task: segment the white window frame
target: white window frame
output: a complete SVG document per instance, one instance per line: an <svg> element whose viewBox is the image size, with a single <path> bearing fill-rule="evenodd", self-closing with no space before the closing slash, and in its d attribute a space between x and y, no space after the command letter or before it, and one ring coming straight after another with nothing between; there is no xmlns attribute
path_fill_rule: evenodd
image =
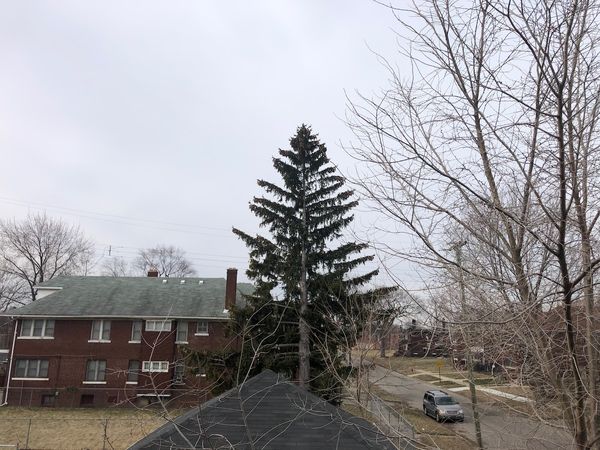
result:
<svg viewBox="0 0 600 450"><path fill-rule="evenodd" d="M93 320L91 326L90 339L87 341L90 343L110 343L111 321L109 320ZM94 337L94 326L95 322L100 324L99 330L98 337ZM107 328L108 330L108 339L103 339L103 335Z"/></svg>
<svg viewBox="0 0 600 450"><path fill-rule="evenodd" d="M143 361L142 366L142 372L153 373L165 373L169 372L169 361Z"/></svg>
<svg viewBox="0 0 600 450"><path fill-rule="evenodd" d="M82 384L106 384L106 360L88 360L86 363L85 375L85 379ZM94 379L88 379L88 367L90 363L95 363L94 374ZM103 379L98 379L100 371L99 369L100 363L104 363L104 375Z"/></svg>
<svg viewBox="0 0 600 450"><path fill-rule="evenodd" d="M49 380L48 376L49 364L49 360L45 359L17 359L15 362L15 367L13 380L28 380L45 381ZM22 360L25 362L24 372L22 376L17 374L17 370L19 370L19 364ZM40 374L42 367L42 362L45 362L45 373L42 377ZM35 365L35 375L30 375L29 373L30 369Z"/></svg>
<svg viewBox="0 0 600 450"><path fill-rule="evenodd" d="M184 380L185 378L185 366L183 362L178 362L174 365L173 380L173 384L179 384L177 385L185 384Z"/></svg>
<svg viewBox="0 0 600 450"><path fill-rule="evenodd" d="M188 321L183 321L179 320L181 321L177 321L176 338L176 344L188 344Z"/></svg>
<svg viewBox="0 0 600 450"><path fill-rule="evenodd" d="M146 331L155 332L171 332L172 322L173 321L165 319L163 320L146 320L145 329Z"/></svg>
<svg viewBox="0 0 600 450"><path fill-rule="evenodd" d="M129 343L141 343L143 328L143 321L139 320L134 320L136 321L132 321L131 333L131 337L129 341ZM136 325L140 326L139 327L139 339L135 339L134 333L136 330Z"/></svg>
<svg viewBox="0 0 600 450"><path fill-rule="evenodd" d="M23 319L21 323L20 336L19 334L18 339L54 339L55 319ZM34 335L35 325L36 322L42 322L42 328L41 335ZM52 322L52 334L47 334L47 326L49 322ZM28 321L30 324L29 329L25 329L25 325Z"/></svg>
<svg viewBox="0 0 600 450"><path fill-rule="evenodd" d="M195 336L209 336L209 324L208 320L198 320L196 326L196 331ZM201 324L203 325L201 331Z"/></svg>
<svg viewBox="0 0 600 450"><path fill-rule="evenodd" d="M138 384L139 374L141 368L141 364L139 360L129 360L127 372L127 377L126 384L133 384L137 385ZM134 371L132 368L132 362L136 362L138 367ZM135 378L134 380L130 378Z"/></svg>

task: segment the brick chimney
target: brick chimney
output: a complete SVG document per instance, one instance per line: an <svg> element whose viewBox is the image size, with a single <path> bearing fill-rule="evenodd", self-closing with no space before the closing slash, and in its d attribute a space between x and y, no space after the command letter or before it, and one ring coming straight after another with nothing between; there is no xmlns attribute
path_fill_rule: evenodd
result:
<svg viewBox="0 0 600 450"><path fill-rule="evenodd" d="M147 273L148 278L149 277L158 277L159 275L159 273L157 269L153 267L150 267Z"/></svg>
<svg viewBox="0 0 600 450"><path fill-rule="evenodd" d="M230 310L234 306L236 302L237 284L237 268L228 268L227 271L226 285L225 298L225 309Z"/></svg>

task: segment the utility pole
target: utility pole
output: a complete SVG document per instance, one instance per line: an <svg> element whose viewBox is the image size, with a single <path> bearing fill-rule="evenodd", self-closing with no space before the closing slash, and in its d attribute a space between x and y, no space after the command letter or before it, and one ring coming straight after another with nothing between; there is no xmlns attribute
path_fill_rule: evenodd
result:
<svg viewBox="0 0 600 450"><path fill-rule="evenodd" d="M468 372L469 387L471 399L476 438L478 447L481 450L485 447L483 447L481 428L478 409L478 405L473 370L473 363L470 345L463 328L462 332L465 344ZM462 313L463 317L466 317L466 310L467 312L464 276L462 261L462 247L466 244L466 240L455 244L454 248L456 253L456 261L459 268L460 297Z"/></svg>

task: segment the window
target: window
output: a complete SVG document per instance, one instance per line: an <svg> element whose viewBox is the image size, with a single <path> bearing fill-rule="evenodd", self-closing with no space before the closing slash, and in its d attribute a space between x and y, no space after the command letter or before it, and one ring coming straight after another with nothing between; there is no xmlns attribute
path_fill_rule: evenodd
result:
<svg viewBox="0 0 600 450"><path fill-rule="evenodd" d="M91 336L89 342L110 342L110 336L111 322L108 320L94 320L92 323Z"/></svg>
<svg viewBox="0 0 600 450"><path fill-rule="evenodd" d="M92 394L83 394L82 396L81 394L80 406L84 407L88 407L93 406L94 402L94 395Z"/></svg>
<svg viewBox="0 0 600 450"><path fill-rule="evenodd" d="M174 379L174 384L183 384L184 382L185 365L181 362L177 362L174 368L174 374L173 381Z"/></svg>
<svg viewBox="0 0 600 450"><path fill-rule="evenodd" d="M199 377L206 377L206 369L202 366L198 366L196 370L196 376Z"/></svg>
<svg viewBox="0 0 600 450"><path fill-rule="evenodd" d="M27 338L53 338L54 332L54 320L36 319L27 319L22 321L20 337Z"/></svg>
<svg viewBox="0 0 600 450"><path fill-rule="evenodd" d="M205 336L209 334L208 325L208 321L204 320L202 320L197 322L197 326L196 335L203 335Z"/></svg>
<svg viewBox="0 0 600 450"><path fill-rule="evenodd" d="M46 395L42 395L41 402L41 406L44 407L53 407L55 406L55 402L56 396L53 394L44 394Z"/></svg>
<svg viewBox="0 0 600 450"><path fill-rule="evenodd" d="M87 362L86 373L86 377L84 382L105 382L106 368L106 360L90 360Z"/></svg>
<svg viewBox="0 0 600 450"><path fill-rule="evenodd" d="M132 327L131 338L130 343L137 343L141 342L142 330L142 321L133 321L132 323Z"/></svg>
<svg viewBox="0 0 600 450"><path fill-rule="evenodd" d="M153 331L157 332L166 331L171 331L171 321L167 320L147 320L146 323L146 331Z"/></svg>
<svg viewBox="0 0 600 450"><path fill-rule="evenodd" d="M169 362L167 361L144 361L143 363L142 372L168 372L169 370Z"/></svg>
<svg viewBox="0 0 600 450"><path fill-rule="evenodd" d="M127 383L132 383L130 384L137 383L138 381L139 372L140 366L140 361L134 360L130 360L129 363L127 375Z"/></svg>
<svg viewBox="0 0 600 450"><path fill-rule="evenodd" d="M4 363L8 361L8 350L0 350L0 364Z"/></svg>
<svg viewBox="0 0 600 450"><path fill-rule="evenodd" d="M49 363L48 360L31 360L17 359L16 362L14 376L16 378L48 378L48 367Z"/></svg>
<svg viewBox="0 0 600 450"><path fill-rule="evenodd" d="M177 331L176 342L179 343L187 343L188 341L188 322L186 321L178 321L177 324Z"/></svg>

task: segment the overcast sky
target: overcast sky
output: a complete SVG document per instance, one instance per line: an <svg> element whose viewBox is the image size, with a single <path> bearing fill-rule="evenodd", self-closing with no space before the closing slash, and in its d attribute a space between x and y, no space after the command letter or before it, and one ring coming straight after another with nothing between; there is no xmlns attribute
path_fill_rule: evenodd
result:
<svg viewBox="0 0 600 450"><path fill-rule="evenodd" d="M346 171L353 165L339 144L352 138L342 121L345 111L345 92L373 93L386 86L387 75L373 51L392 59L396 58L395 19L389 10L369 0L337 1L141 1L3 1L0 18L0 142L2 169L0 180L0 218L22 218L30 211L46 210L49 214L77 224L95 242L99 266L110 254L130 258L141 248L170 243L185 250L201 276L224 276L226 267L246 268L247 250L230 232L232 225L253 233L257 225L247 206L252 196L261 193L256 186L257 177L279 182L270 161L280 147L285 147L300 123L310 124L328 146L330 159ZM358 217L356 232L365 232L370 219Z"/></svg>

